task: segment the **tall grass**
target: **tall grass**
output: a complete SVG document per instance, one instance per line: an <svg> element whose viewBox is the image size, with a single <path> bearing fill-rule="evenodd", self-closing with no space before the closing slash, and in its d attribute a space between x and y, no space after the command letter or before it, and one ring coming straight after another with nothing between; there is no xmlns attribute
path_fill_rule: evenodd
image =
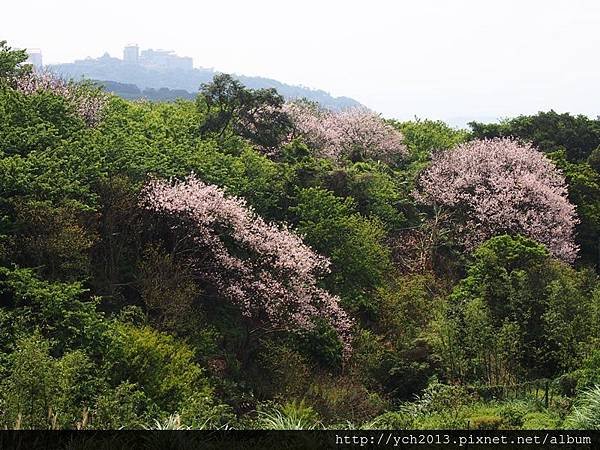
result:
<svg viewBox="0 0 600 450"><path fill-rule="evenodd" d="M317 415L311 407L305 405L303 401L299 402L286 403L283 407L278 408L274 408L268 411L258 411L259 417L258 424L260 428L276 430L313 430L322 427Z"/></svg>
<svg viewBox="0 0 600 450"><path fill-rule="evenodd" d="M565 423L566 428L593 430L600 430L600 385L597 385L582 394L574 409L573 413L568 417Z"/></svg>

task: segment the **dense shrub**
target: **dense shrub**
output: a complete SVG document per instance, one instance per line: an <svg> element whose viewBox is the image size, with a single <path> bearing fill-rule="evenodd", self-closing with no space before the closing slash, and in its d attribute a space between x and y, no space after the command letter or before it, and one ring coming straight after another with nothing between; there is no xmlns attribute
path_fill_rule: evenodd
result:
<svg viewBox="0 0 600 450"><path fill-rule="evenodd" d="M351 198L342 199L329 192L315 187L301 190L298 196L298 203L291 210L297 218L299 232L304 235L307 243L330 258L332 263L332 272L327 278L327 285L333 291L340 294L345 305L369 311L373 309L370 298L373 291L381 284L390 265L388 250L381 244L386 232L377 221L366 219L356 212L354 203Z"/></svg>
<svg viewBox="0 0 600 450"><path fill-rule="evenodd" d="M476 250L467 276L455 288L450 298L450 305L441 331L440 351L450 375L464 380L481 381L492 384L505 384L524 377L556 376L562 370L572 369L580 363L583 349L579 345L596 335L598 331L589 313L593 305L592 293L595 282L595 276L587 271L579 272L551 258L544 247L524 237L499 236L491 239Z"/></svg>
<svg viewBox="0 0 600 450"><path fill-rule="evenodd" d="M583 362L580 369L577 372L576 382L578 390L584 390L600 384L600 350L595 348L591 353Z"/></svg>
<svg viewBox="0 0 600 450"><path fill-rule="evenodd" d="M504 425L504 421L502 417L496 416L479 416L471 419L470 424L473 429L480 430L497 430L502 429Z"/></svg>
<svg viewBox="0 0 600 450"><path fill-rule="evenodd" d="M139 328L123 324L116 324L112 334L112 340L106 363L110 365L111 383L116 386L125 383L134 383L163 411L173 412L180 410L192 396L201 393L205 400L205 405L208 409L212 404L212 390L201 367L195 363L193 350L184 344L174 340L172 336L160 333L148 327Z"/></svg>
<svg viewBox="0 0 600 450"><path fill-rule="evenodd" d="M45 281L38 278L31 269L8 269L0 266L0 297L5 310L12 311L12 316L17 328L15 332L30 333L37 329L45 337L53 341L53 347L56 354L62 354L66 351L83 348L90 355L100 355L107 341L106 332L108 326L104 319L104 314L97 309L99 298L87 298L85 289L80 282L66 283Z"/></svg>
<svg viewBox="0 0 600 450"><path fill-rule="evenodd" d="M15 351L11 354L8 372L0 387L0 395L3 405L0 420L6 428L45 429L74 428L84 419L87 409L100 389L102 381L96 377L95 368L85 353L78 351L69 352L60 358L50 356L50 343L38 333L19 339Z"/></svg>

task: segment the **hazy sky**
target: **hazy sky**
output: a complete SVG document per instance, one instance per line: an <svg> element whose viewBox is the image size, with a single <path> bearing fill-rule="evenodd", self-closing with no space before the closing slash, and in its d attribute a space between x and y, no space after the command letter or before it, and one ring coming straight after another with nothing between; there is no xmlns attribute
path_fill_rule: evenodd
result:
<svg viewBox="0 0 600 450"><path fill-rule="evenodd" d="M143 1L22 0L4 2L0 15L0 39L6 39L13 47L41 47L45 63L67 62L88 56L98 57L106 51L122 58L122 47L128 43L137 43L143 48L173 49L180 55L193 57L195 66L212 67L220 71L269 77L285 82L323 89L335 95L350 96L389 117L408 118L413 116L448 119L467 117L501 117L550 109L594 116L600 114L600 1L596 0L315 0L287 1L283 0Z"/></svg>

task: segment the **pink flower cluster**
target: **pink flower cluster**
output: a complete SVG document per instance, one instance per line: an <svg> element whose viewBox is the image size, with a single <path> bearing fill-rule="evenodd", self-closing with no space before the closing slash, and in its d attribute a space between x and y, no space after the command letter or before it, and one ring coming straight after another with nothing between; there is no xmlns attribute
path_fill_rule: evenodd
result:
<svg viewBox="0 0 600 450"><path fill-rule="evenodd" d="M303 243L302 239L286 228L267 223L239 198L226 196L221 188L203 183L192 174L183 181L172 183L156 179L149 182L142 191L142 205L149 210L176 218L190 233L202 261L197 268L198 274L217 288L221 295L238 305L246 316L289 330L309 330L314 327L314 318L324 318L336 329L347 353L350 349L351 320L339 304L339 298L330 294L317 286L318 278L329 270L329 261L316 253Z"/></svg>
<svg viewBox="0 0 600 450"><path fill-rule="evenodd" d="M41 91L49 91L57 95L64 97L72 106L76 114L80 116L88 126L94 126L100 121L102 111L108 100L108 96L101 92L73 83L68 82L50 72L44 71L33 71L22 75L15 79L15 86L18 91L27 95L31 95Z"/></svg>
<svg viewBox="0 0 600 450"><path fill-rule="evenodd" d="M419 190L415 197L425 203L449 207L458 223L458 231L464 245L469 250L493 236L504 233L519 233L544 244L556 256L568 262L575 261L578 249L574 241L574 228L577 222L575 207L567 200L567 188L563 176L548 158L529 144L524 144L512 139L494 139L490 140L478 140L458 145L454 149L435 153L430 167L423 172L419 180Z"/></svg>
<svg viewBox="0 0 600 450"><path fill-rule="evenodd" d="M364 158L386 161L407 155L407 149L403 142L403 137L401 133L382 119L379 115L365 108L353 108L338 112L330 111L304 101L298 101L284 104L284 110L290 117L294 126L290 139L301 137L305 139L308 145L318 150L321 156L336 159L357 155Z"/></svg>

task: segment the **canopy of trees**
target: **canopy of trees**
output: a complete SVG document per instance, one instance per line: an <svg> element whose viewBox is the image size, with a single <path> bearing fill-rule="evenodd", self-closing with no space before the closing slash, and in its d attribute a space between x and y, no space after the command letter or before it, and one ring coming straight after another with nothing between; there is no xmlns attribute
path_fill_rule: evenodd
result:
<svg viewBox="0 0 600 450"><path fill-rule="evenodd" d="M165 103L123 100L92 85L68 82L24 66L25 54L0 43L0 427L25 429L186 428L544 428L596 426L594 387L599 384L600 298L598 255L600 189L595 121L551 112L461 131L430 120L389 121L366 109L332 112L310 103L287 103L273 90L251 90L224 74L201 87L196 99Z"/></svg>

